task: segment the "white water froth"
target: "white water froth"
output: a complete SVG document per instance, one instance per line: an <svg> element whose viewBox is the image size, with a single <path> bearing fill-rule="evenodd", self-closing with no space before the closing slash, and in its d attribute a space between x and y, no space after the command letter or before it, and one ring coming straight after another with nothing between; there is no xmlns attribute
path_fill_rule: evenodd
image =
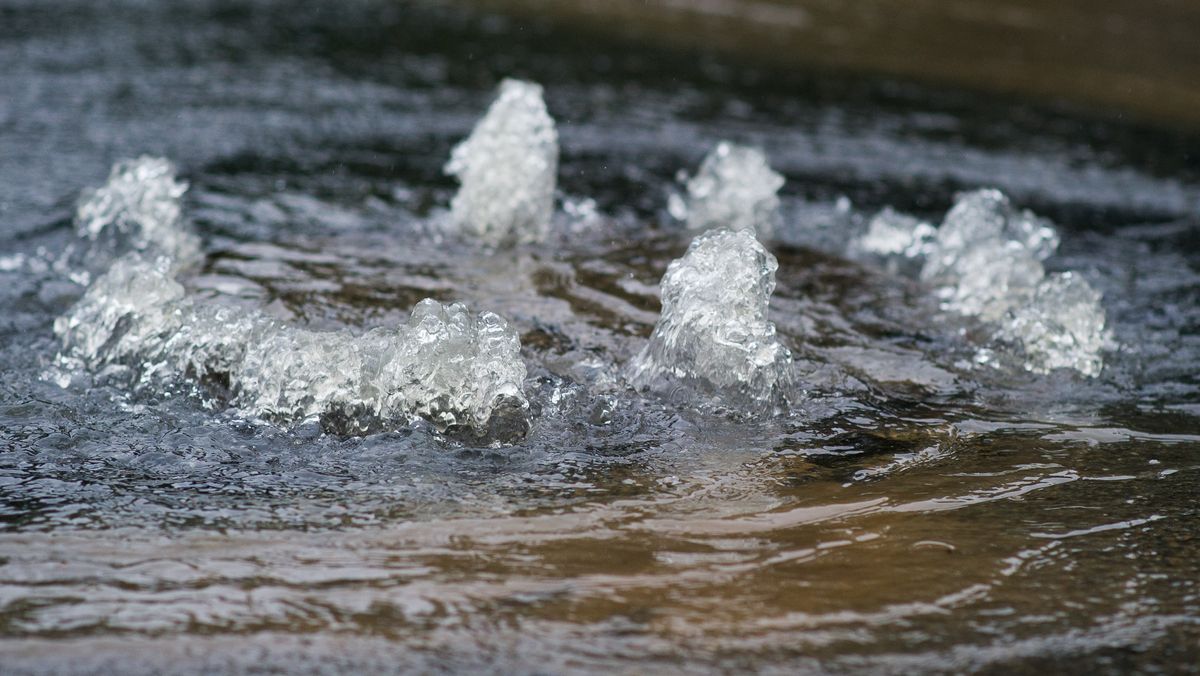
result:
<svg viewBox="0 0 1200 676"><path fill-rule="evenodd" d="M454 148L444 171L457 177L462 185L453 199L447 227L452 231L473 237L491 246L499 246L543 241L549 234L552 216L559 148L554 121L547 112L540 85L506 78L501 84L497 98L466 140Z"/></svg>
<svg viewBox="0 0 1200 676"><path fill-rule="evenodd" d="M912 265L907 263L915 260L917 264L934 251L934 240L937 234L937 228L917 218L894 211L888 206L871 219L863 236L852 241L850 248L852 254L866 254L881 257L891 272L911 271Z"/></svg>
<svg viewBox="0 0 1200 676"><path fill-rule="evenodd" d="M122 160L113 166L106 183L101 187L84 191L77 206L75 223L78 235L92 244L90 253L95 259L102 251L111 255L128 250L157 252L168 256L181 265L187 265L200 259L200 240L183 225L182 198L188 187L187 183L177 179L175 165L163 158L142 156L136 159Z"/></svg>
<svg viewBox="0 0 1200 676"><path fill-rule="evenodd" d="M756 148L721 141L704 159L697 174L686 181L687 197L685 202L673 195L671 213L678 218L685 219L689 229L700 231L723 228L756 232L764 241L772 236L780 218L778 191L784 184L784 177L772 170L764 152Z"/></svg>
<svg viewBox="0 0 1200 676"><path fill-rule="evenodd" d="M1048 275L1041 263L1056 252L1060 239L1051 223L1027 210L1017 210L1000 190L983 189L960 195L938 229L912 217L885 210L873 219L866 234L851 244L851 253L869 253L883 258L891 269L918 269L922 280L935 286L944 308L997 324L996 338L1017 346L1025 369L1043 374L1058 368L1070 368L1088 376L1097 376L1103 368L1102 352L1111 344L1100 294L1083 279L1070 273ZM984 349L979 360L986 363L994 361L992 350Z"/></svg>
<svg viewBox="0 0 1200 676"><path fill-rule="evenodd" d="M937 231L931 254L926 256L920 278L941 288L940 294L948 307L964 314L979 316L988 321L997 321L1032 297L1045 274L1041 262L1054 253L1059 243L1058 235L1050 223L1027 210L1017 211L1000 191L989 188L960 195Z"/></svg>
<svg viewBox="0 0 1200 676"><path fill-rule="evenodd" d="M635 387L669 393L684 392L690 401L694 393L709 397L715 403L752 413L774 410L786 402L793 384L791 353L779 342L774 324L768 320L768 304L775 285L776 259L758 242L751 230L721 230L704 232L693 241L685 255L671 263L661 282L662 313L646 347L629 363L629 380Z"/></svg>
<svg viewBox="0 0 1200 676"><path fill-rule="evenodd" d="M521 388L526 374L517 334L502 317L489 312L472 314L461 304L444 305L429 298L417 304L406 324L355 335L348 331L320 332L289 326L260 312L190 297L177 279L181 261L156 243L184 241L195 236L181 229L179 202L182 193L171 172L138 172L121 163L107 186L93 193L108 196L99 210L89 207L88 214L104 212L106 223L136 223L142 233L154 233L153 247L127 252L93 283L71 309L53 326L62 343L60 365L112 374L128 373L139 386L167 386L188 380L249 416L283 424L318 418L330 429L344 433L364 433L407 424L420 417L439 430L495 440L511 440L526 431L528 405ZM164 161L149 163L139 160L138 166L170 167Z"/></svg>
<svg viewBox="0 0 1200 676"><path fill-rule="evenodd" d="M1025 368L1034 372L1045 373L1058 368L1072 368L1088 376L1097 376L1103 368L1102 352L1112 340L1105 329L1106 315L1101 301L1102 295L1084 280L1073 273L1050 274L1037 285L1033 298L1013 311L999 331L1001 338L1025 345Z"/></svg>

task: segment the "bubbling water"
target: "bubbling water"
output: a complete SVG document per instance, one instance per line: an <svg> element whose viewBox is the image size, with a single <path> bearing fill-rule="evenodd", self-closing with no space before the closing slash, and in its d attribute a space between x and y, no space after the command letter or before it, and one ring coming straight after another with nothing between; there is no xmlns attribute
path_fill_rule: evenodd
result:
<svg viewBox="0 0 1200 676"><path fill-rule="evenodd" d="M933 226L912 216L898 212L889 207L876 214L869 222L867 231L863 236L851 240L849 248L852 255L868 255L882 258L891 273L906 272L910 274L920 270L920 263L934 251L934 241L938 230Z"/></svg>
<svg viewBox="0 0 1200 676"><path fill-rule="evenodd" d="M54 328L63 345L60 366L128 377L135 386L186 381L211 405L226 402L248 417L288 424L317 418L330 430L357 434L402 426L423 418L436 429L492 442L516 440L528 431L530 407L523 390L526 373L517 332L499 315L427 299L418 303L405 324L355 335L348 330L321 332L286 325L259 310L247 310L188 295L178 277L203 259L199 239L186 225L181 202L187 187L166 159L143 157L117 163L104 186L83 193L76 218L78 234L99 252L90 258L114 261ZM672 209L700 233L683 257L671 263L661 282L662 312L649 341L624 370L634 388L668 394L680 403L753 415L782 411L795 397L792 357L766 316L778 263L755 236L769 237L780 218L778 191L785 180L770 168L761 150L722 142L705 159L697 175L687 182L687 204ZM1016 208L996 189L961 194L939 228L887 208L870 221L866 233L847 244L849 254L882 258L894 272L906 271L934 287L946 309L995 324L994 336L1025 369L1039 373L1066 367L1094 377L1103 367L1101 352L1110 344L1099 294L1075 274L1046 275L1042 262L1055 252L1060 238L1046 219ZM444 221L454 231L491 247L545 240L551 226L558 152L556 132L537 84L505 79L489 111L453 153L445 169L463 182ZM1009 357L991 345L980 349L976 361L996 365Z"/></svg>
<svg viewBox="0 0 1200 676"><path fill-rule="evenodd" d="M436 429L493 443L521 438L528 427L528 404L521 388L526 374L517 334L501 316L488 312L473 314L461 303L445 305L429 298L417 304L405 324L354 335L348 331L320 332L289 326L260 312L188 296L176 276L199 250L195 236L184 228L180 203L184 191L166 160L144 159L117 164L107 185L88 194L79 208L80 230L101 238L114 228L133 248L115 262L53 326L63 345L58 363L68 372L81 368L124 376L136 386L192 382L211 404L225 400L246 416L285 424L319 418L333 432L362 433L406 425L421 417Z"/></svg>
<svg viewBox="0 0 1200 676"><path fill-rule="evenodd" d="M462 185L452 201L447 228L493 246L538 242L548 237L552 217L558 160L558 139L554 121L547 112L540 85L506 78L501 84L497 98L466 140L455 147L444 171L459 178Z"/></svg>
<svg viewBox="0 0 1200 676"><path fill-rule="evenodd" d="M128 250L157 252L168 256L183 267L201 260L200 240L188 229L182 226L183 216L181 200L188 188L187 183L177 179L175 165L163 158L142 156L137 158L120 161L113 166L106 183L101 187L83 191L76 212L76 230L79 237L90 242L89 253L93 265L111 262L112 257Z"/></svg>
<svg viewBox="0 0 1200 676"><path fill-rule="evenodd" d="M685 220L689 229L699 231L721 228L752 231L765 240L771 237L780 219L778 191L784 184L784 178L771 169L765 153L759 149L721 141L704 159L697 174L686 181L687 197L686 202L674 195L671 212L677 217Z"/></svg>
<svg viewBox="0 0 1200 676"><path fill-rule="evenodd" d="M1102 351L1113 342L1105 327L1106 317L1099 292L1076 274L1068 272L1049 275L1038 283L1032 299L1013 310L998 332L1001 338L1023 346L1024 367L1031 372L1043 373L1060 368L1073 369L1087 376L1098 376L1103 367Z"/></svg>
<svg viewBox="0 0 1200 676"><path fill-rule="evenodd" d="M867 233L849 242L850 255L866 255L882 260L892 271L906 271L933 286L945 310L980 318L994 327L993 336L1028 371L1044 374L1059 368L1072 369L1086 376L1097 376L1103 368L1103 351L1112 346L1101 296L1087 281L1073 273L1047 274L1042 262L1054 254L1061 240L1051 223L1028 210L1017 210L1003 193L991 188L960 194L938 229L918 219L886 209L871 219ZM1006 361L993 345L980 349L977 361L994 365Z"/></svg>
<svg viewBox="0 0 1200 676"><path fill-rule="evenodd" d="M711 403L749 412L767 412L785 404L792 391L792 361L790 352L777 338L775 325L767 319L768 304L775 285L776 260L748 230L721 230L710 231L695 238L684 256L672 262L662 280L662 314L647 345L628 366L629 378L637 388L686 394L690 400L698 396Z"/></svg>
<svg viewBox="0 0 1200 676"><path fill-rule="evenodd" d="M935 235L932 255L926 256L921 278L938 286L946 307L964 314L979 316L988 321L999 321L1011 310L1031 298L1045 273L1041 263L1057 249L1059 238L1051 225L1028 210L1017 211L1003 194L996 190L981 190L960 195Z"/></svg>

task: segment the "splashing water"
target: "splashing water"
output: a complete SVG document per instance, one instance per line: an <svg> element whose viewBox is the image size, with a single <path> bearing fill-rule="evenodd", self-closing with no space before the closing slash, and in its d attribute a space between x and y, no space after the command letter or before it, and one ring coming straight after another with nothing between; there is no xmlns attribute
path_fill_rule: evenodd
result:
<svg viewBox="0 0 1200 676"><path fill-rule="evenodd" d="M549 116L542 98L542 87L536 84L507 78L501 83L497 98L466 140L455 147L444 171L459 178L462 185L452 201L450 218L447 225L451 231L463 233L493 246L543 241L548 235L552 217L558 158L558 138L553 119Z"/></svg>
<svg viewBox="0 0 1200 676"><path fill-rule="evenodd" d="M1027 370L1044 374L1059 368L1073 369L1084 375L1094 377L1099 375L1103 367L1102 351L1111 347L1112 339L1105 327L1106 319L1100 293L1075 273L1051 274L1038 283L1032 299L1013 310L999 330L999 336L1023 347L1024 365Z"/></svg>
<svg viewBox="0 0 1200 676"><path fill-rule="evenodd" d="M169 256L181 266L193 264L201 257L200 241L192 232L184 227L181 200L188 187L186 182L177 180L175 165L163 158L143 156L134 159L124 160L114 165L106 183L99 188L83 191L76 212L76 226L79 236L92 243L89 249L89 264L110 263L112 257L128 250L157 252Z"/></svg>
<svg viewBox="0 0 1200 676"><path fill-rule="evenodd" d="M778 191L784 184L784 178L771 169L765 153L757 148L721 142L704 159L697 174L686 182L687 195L686 204L673 195L672 213L678 218L685 219L688 229L699 231L720 228L752 231L765 241L770 239L780 219Z"/></svg>
<svg viewBox="0 0 1200 676"><path fill-rule="evenodd" d="M851 256L867 255L882 258L890 272L894 274L905 272L912 274L918 271L920 263L934 252L937 228L915 217L897 212L888 206L870 219L867 231L862 237L852 239L848 248Z"/></svg>
<svg viewBox="0 0 1200 676"><path fill-rule="evenodd" d="M1053 254L1060 241L1050 223L1027 211L1017 211L1000 191L988 189L960 195L936 234L932 255L927 256L921 272L921 279L939 286L947 308L966 314L979 316L986 320L995 321L1032 296L1044 274L1041 262Z"/></svg>
<svg viewBox="0 0 1200 676"><path fill-rule="evenodd" d="M1007 196L992 188L960 194L938 229L916 218L886 208L873 218L866 233L848 243L848 254L882 259L891 272L918 273L921 280L934 287L944 309L985 320L995 326L994 339L1015 347L1017 361L1028 371L1044 374L1056 368L1071 368L1086 376L1097 376L1103 367L1102 352L1112 346L1100 294L1076 274L1047 274L1042 263L1056 252L1061 239L1050 222L1027 210L1016 210ZM1000 366L994 347L986 346L981 349L976 361Z"/></svg>
<svg viewBox="0 0 1200 676"><path fill-rule="evenodd" d="M288 326L259 312L189 297L176 277L181 261L167 254L149 256L135 249L116 261L53 326L64 347L59 362L68 372L78 366L124 376L135 385L167 385L190 378L212 402L225 398L246 416L285 424L318 418L329 431L358 434L409 425L416 417L429 421L436 430L494 442L515 440L527 431L527 402L521 389L526 373L518 337L502 317L488 311L474 316L460 303L445 305L429 298L417 304L406 324L392 329L378 328L358 336L347 331L319 332ZM175 181L169 162L145 158L116 165L109 183L82 202L78 221L101 228L110 223L134 225L132 243L172 244L194 241L194 235L181 229L182 184Z"/></svg>
<svg viewBox="0 0 1200 676"><path fill-rule="evenodd" d="M178 332L182 322L172 304L184 300L185 290L174 278L175 260L165 255L147 259L136 253L130 253L115 262L110 269L93 283L67 314L55 320L54 329L63 344L65 362L77 361L91 369L98 369L107 364L125 364L132 361L134 367L141 360L148 344Z"/></svg>
<svg viewBox="0 0 1200 676"><path fill-rule="evenodd" d="M361 433L402 426L419 416L443 432L461 432L493 441L518 439L528 429L528 404L522 391L525 370L516 333L495 313L472 314L461 304L444 305L429 298L416 305L407 324L394 330L376 329L358 337L345 332L324 333L289 327L257 311L248 312L188 298L174 275L202 258L198 238L184 227L181 200L188 186L175 178L175 167L165 159L146 156L117 163L104 187L84 193L76 216L79 234L94 242L106 235L103 246L108 252L132 251L116 261L54 327L65 348L59 362L68 369L81 365L94 370L119 366L141 383L192 377L212 390L228 389L229 401L245 415L285 424L319 418L332 432ZM455 148L445 170L459 177L463 186L452 202L450 223L490 245L539 241L547 235L551 221L557 161L557 135L537 84L505 79L496 100L468 139Z"/></svg>
<svg viewBox="0 0 1200 676"><path fill-rule="evenodd" d="M779 342L774 324L767 319L768 304L775 285L776 259L764 249L750 230L714 230L696 237L683 257L672 262L662 280L662 313L648 344L629 365L630 380L639 388L684 393L689 399L698 395L742 411L761 412L785 404L792 385L792 362L789 350Z"/></svg>

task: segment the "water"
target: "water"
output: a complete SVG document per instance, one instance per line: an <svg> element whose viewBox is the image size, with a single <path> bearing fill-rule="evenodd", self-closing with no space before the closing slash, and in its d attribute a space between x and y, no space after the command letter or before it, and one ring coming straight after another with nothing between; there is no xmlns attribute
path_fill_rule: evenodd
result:
<svg viewBox="0 0 1200 676"><path fill-rule="evenodd" d="M625 43L587 43L503 18L419 3L258 3L6 3L0 14L0 278L0 672L179 673L218 671L788 671L1186 671L1200 660L1200 564L1196 499L1200 469L1200 240L1200 175L1195 137L1083 118L986 97L865 79L755 71ZM187 299L228 304L298 331L362 333L402 325L423 297L499 313L519 333L531 429L519 444L492 446L419 422L371 434L327 434L318 422L256 422L189 380L137 388L119 373L75 371L64 388L54 376L60 345L52 327L109 261L81 259L72 216L81 190L102 184L113 162L145 153L172 158L189 187L180 209L201 240L202 267L181 277ZM772 168L786 178L770 251L779 264L768 314L804 394L777 416L743 416L624 386L625 367L645 347L659 317L658 283L695 234L667 211L679 169L693 171L720 140L767 149ZM885 207L937 226L959 192L990 185L1053 223L1062 242L1044 270L1077 276L1099 291L1114 345L1094 379L1070 370L1034 373L996 341L996 323L949 309L919 271L846 253L851 240ZM555 222L546 242L493 251L438 228L458 186L442 169L509 75L542 83L561 149Z"/></svg>
<svg viewBox="0 0 1200 676"><path fill-rule="evenodd" d="M466 235L469 240L496 246L506 244L540 242L547 238L553 215L559 150L554 122L547 112L540 85L506 78L501 84L497 98L466 140L454 148L445 171L459 178L462 184L452 202L448 231Z"/></svg>
<svg viewBox="0 0 1200 676"><path fill-rule="evenodd" d="M685 255L670 264L660 283L661 313L646 346L629 363L627 379L635 388L666 393L673 402L691 408L725 408L731 413L783 413L789 403L803 396L795 388L792 356L777 338L775 325L768 319L770 297L774 289L778 262L757 240L752 230L717 229L696 236Z"/></svg>
<svg viewBox="0 0 1200 676"><path fill-rule="evenodd" d="M771 170L765 154L759 149L720 142L704 159L696 176L687 179L687 199L675 195L668 205L672 215L686 222L689 228L699 231L720 228L755 231L762 239L771 239L779 217L779 200L776 192L786 183L783 177Z"/></svg>

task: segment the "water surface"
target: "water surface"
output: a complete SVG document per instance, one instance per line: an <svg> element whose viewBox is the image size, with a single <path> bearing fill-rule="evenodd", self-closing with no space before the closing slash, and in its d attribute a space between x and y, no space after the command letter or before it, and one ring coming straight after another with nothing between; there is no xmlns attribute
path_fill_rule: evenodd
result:
<svg viewBox="0 0 1200 676"><path fill-rule="evenodd" d="M873 78L774 72L627 42L586 41L506 17L423 3L123 2L104 7L68 1L5 3L0 10L0 333L0 672L191 673L199 670L600 672L817 671L1189 671L1200 658L1200 378L1200 172L1196 137L979 95ZM113 161L146 152L172 157L191 186L184 208L205 244L205 273L188 281L191 293L231 298L303 327L364 329L401 322L417 299L459 300L504 314L521 333L534 426L519 445L495 448L444 438L422 425L360 438L325 434L316 422L287 428L242 419L187 390L133 391L103 377L78 377L65 389L46 377L58 350L50 327L83 289L44 263L75 240L70 216L80 189L101 183ZM772 312L807 394L786 416L746 421L624 389L620 369L643 345L658 315L657 280L690 239L665 208L677 175L723 138L762 145L784 177L784 222L770 247L781 263ZM1056 222L1064 243L1047 268L1076 271L1101 290L1117 347L1097 379L973 365L988 328L941 310L929 288L839 255L854 219L888 206L937 220L958 191L991 184ZM547 244L494 252L437 237L427 225L455 190L441 166L509 74L542 82L562 141L558 234Z"/></svg>

